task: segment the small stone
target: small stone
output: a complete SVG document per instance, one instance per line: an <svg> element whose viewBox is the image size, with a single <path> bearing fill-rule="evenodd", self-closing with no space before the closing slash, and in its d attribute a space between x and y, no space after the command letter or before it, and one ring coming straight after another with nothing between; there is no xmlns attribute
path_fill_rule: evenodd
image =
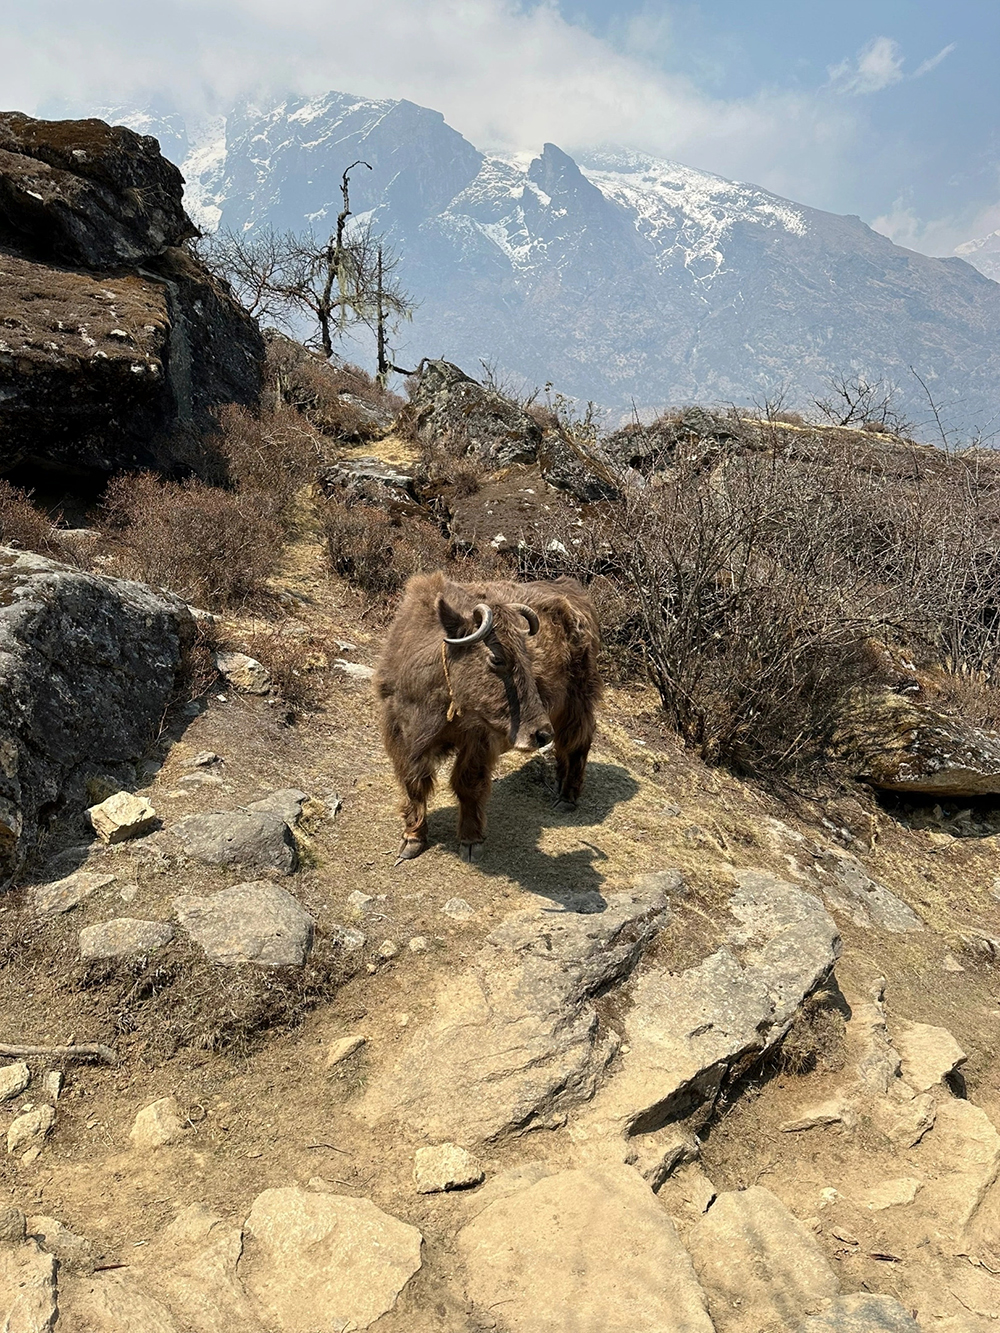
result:
<svg viewBox="0 0 1000 1333"><path fill-rule="evenodd" d="M923 1182L917 1178L907 1177L900 1177L881 1182L859 1198L862 1205L872 1211L881 1211L888 1208L912 1203Z"/></svg>
<svg viewBox="0 0 1000 1333"><path fill-rule="evenodd" d="M264 798L252 803L245 808L252 812L274 813L281 817L290 828L294 828L302 817L303 807L309 799L308 793L292 788L284 788L276 791Z"/></svg>
<svg viewBox="0 0 1000 1333"><path fill-rule="evenodd" d="M94 830L104 843L111 844L141 836L151 831L157 824L156 811L146 798L122 791L87 809L87 816Z"/></svg>
<svg viewBox="0 0 1000 1333"><path fill-rule="evenodd" d="M43 1215L29 1217L26 1221L26 1232L37 1240L44 1251L56 1257L59 1261L61 1268L71 1272L86 1273L93 1271L94 1261L93 1247L90 1241L72 1231L55 1218Z"/></svg>
<svg viewBox="0 0 1000 1333"><path fill-rule="evenodd" d="M173 1095L159 1099L137 1112L130 1136L134 1147L143 1150L151 1150L180 1140L193 1131L182 1116L179 1104Z"/></svg>
<svg viewBox="0 0 1000 1333"><path fill-rule="evenodd" d="M174 933L173 927L167 922L121 917L81 929L79 933L80 953L83 959L115 958L151 953L163 947L173 939Z"/></svg>
<svg viewBox="0 0 1000 1333"><path fill-rule="evenodd" d="M354 890L347 896L347 905L349 909L359 915L363 914L369 910L375 902L375 898L371 895L366 894L359 890Z"/></svg>
<svg viewBox="0 0 1000 1333"><path fill-rule="evenodd" d="M211 787L222 788L224 784L222 777L213 773L195 772L181 776L179 781L182 785L182 790L187 791L197 787Z"/></svg>
<svg viewBox="0 0 1000 1333"><path fill-rule="evenodd" d="M24 1241L26 1230L26 1221L24 1213L13 1205L0 1206L0 1243L18 1245Z"/></svg>
<svg viewBox="0 0 1000 1333"><path fill-rule="evenodd" d="M240 652L220 651L215 654L215 662L218 670L233 687L247 693L264 694L270 688L271 678L267 670L260 662L246 654Z"/></svg>
<svg viewBox="0 0 1000 1333"><path fill-rule="evenodd" d="M851 1108L841 1098L834 1098L804 1109L794 1118L780 1125L781 1132L796 1132L839 1123L850 1129L856 1122L856 1118Z"/></svg>
<svg viewBox="0 0 1000 1333"><path fill-rule="evenodd" d="M12 1155L22 1150L39 1147L53 1125L55 1118L54 1108L47 1104L43 1104L21 1114L10 1125L7 1134L7 1154Z"/></svg>
<svg viewBox="0 0 1000 1333"><path fill-rule="evenodd" d="M207 767L224 762L221 756L214 752L210 751L200 751L190 759L186 761L183 766L187 768L200 768Z"/></svg>
<svg viewBox="0 0 1000 1333"><path fill-rule="evenodd" d="M465 1149L452 1143L444 1144L417 1149L415 1156L414 1179L418 1193L426 1194L470 1187L482 1182L485 1173L480 1163Z"/></svg>
<svg viewBox="0 0 1000 1333"><path fill-rule="evenodd" d="M334 925L330 930L330 937L338 943L346 952L353 952L363 948L367 942L367 936L357 928Z"/></svg>
<svg viewBox="0 0 1000 1333"><path fill-rule="evenodd" d="M389 960L395 957L399 952L399 946L392 940L386 939L380 945L377 950L377 956L384 960Z"/></svg>
<svg viewBox="0 0 1000 1333"><path fill-rule="evenodd" d="M127 903L132 902L138 894L138 883L131 883L122 886L119 892L120 899Z"/></svg>
<svg viewBox="0 0 1000 1333"><path fill-rule="evenodd" d="M941 964L941 969L948 972L964 972L965 968L955 959L954 955L950 953L946 953L943 958Z"/></svg>
<svg viewBox="0 0 1000 1333"><path fill-rule="evenodd" d="M353 663L341 658L334 659L333 666L350 678L359 680L368 681L372 679L375 671L369 666L357 663Z"/></svg>
<svg viewBox="0 0 1000 1333"><path fill-rule="evenodd" d="M21 1061L0 1067L0 1101L4 1101L21 1094L28 1086L30 1079L30 1071L26 1062Z"/></svg>
<svg viewBox="0 0 1000 1333"><path fill-rule="evenodd" d="M456 920L467 920L475 914L474 910L467 901L459 897L455 897L448 900L441 909L444 914Z"/></svg>
<svg viewBox="0 0 1000 1333"><path fill-rule="evenodd" d="M967 1057L950 1032L942 1028L920 1023L904 1023L895 1036L895 1043L900 1055L902 1077L916 1093L926 1092L957 1070Z"/></svg>
<svg viewBox="0 0 1000 1333"><path fill-rule="evenodd" d="M175 898L174 905L178 921L210 958L229 966L247 963L269 966L301 965L312 948L315 924L290 893L269 881L253 881L236 885L207 897L187 896Z"/></svg>
<svg viewBox="0 0 1000 1333"><path fill-rule="evenodd" d="M427 952L429 948L427 937L418 935L411 938L408 943L408 949L414 953L422 953Z"/></svg>
<svg viewBox="0 0 1000 1333"><path fill-rule="evenodd" d="M116 875L78 871L60 880L36 886L31 890L33 905L40 916L51 916L68 911L100 889L115 881Z"/></svg>
<svg viewBox="0 0 1000 1333"><path fill-rule="evenodd" d="M324 1066L329 1069L346 1059L366 1043L366 1037L362 1035L351 1035L335 1040L329 1047Z"/></svg>
<svg viewBox="0 0 1000 1333"><path fill-rule="evenodd" d="M49 1071L45 1076L43 1080L43 1089L46 1095L50 1097L53 1102L57 1101L61 1093L64 1082L64 1076L62 1072L58 1071Z"/></svg>

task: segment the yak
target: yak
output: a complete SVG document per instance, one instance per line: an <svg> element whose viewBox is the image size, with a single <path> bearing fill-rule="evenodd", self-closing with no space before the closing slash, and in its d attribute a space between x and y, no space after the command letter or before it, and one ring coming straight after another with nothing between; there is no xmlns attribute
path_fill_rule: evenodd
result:
<svg viewBox="0 0 1000 1333"><path fill-rule="evenodd" d="M450 782L459 804L458 834L462 859L477 860L485 837L486 807L498 756L511 749L534 751L553 743L557 778L556 808L574 810L580 795L602 687L597 668L600 634L595 610L585 589L571 578L531 582L455 583L440 572L410 578L384 644L373 685L380 704L384 743L403 791L404 838L397 863L419 856L427 847L427 806L439 764L450 754L456 756Z"/></svg>

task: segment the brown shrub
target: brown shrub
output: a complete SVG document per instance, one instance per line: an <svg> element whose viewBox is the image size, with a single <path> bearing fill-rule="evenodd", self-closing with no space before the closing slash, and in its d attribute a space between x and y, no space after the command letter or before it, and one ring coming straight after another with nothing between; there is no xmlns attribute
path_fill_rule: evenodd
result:
<svg viewBox="0 0 1000 1333"><path fill-rule="evenodd" d="M274 689L294 711L315 709L324 698L330 680L330 664L337 654L333 642L318 641L313 634L289 634L288 627L279 623L259 630L245 637L239 648L260 662L269 672Z"/></svg>
<svg viewBox="0 0 1000 1333"><path fill-rule="evenodd" d="M449 543L432 524L422 519L393 516L367 505L348 506L338 501L329 501L323 510L323 520L329 564L334 572L374 598L389 598L396 594L411 575L420 571L444 568L450 561Z"/></svg>
<svg viewBox="0 0 1000 1333"><path fill-rule="evenodd" d="M381 438L403 405L403 400L382 387L359 367L344 362L332 363L283 335L270 334L268 341L265 380L272 388L275 404L289 405L325 436L341 440L360 442Z"/></svg>
<svg viewBox="0 0 1000 1333"><path fill-rule="evenodd" d="M290 517L296 495L314 476L318 466L327 459L324 438L293 409L285 406L256 414L235 404L223 406L217 413L219 447L226 461L230 481L237 491L268 494L278 500L284 518Z"/></svg>
<svg viewBox="0 0 1000 1333"><path fill-rule="evenodd" d="M103 501L104 527L110 539L110 554L117 574L168 588L191 602L212 609L242 607L261 594L279 559L283 535L280 498L262 491L230 492L191 479L183 483L167 482L149 473L116 477L109 485Z"/></svg>
<svg viewBox="0 0 1000 1333"><path fill-rule="evenodd" d="M13 486L4 479L0 479L0 545L47 554L58 554L58 540L54 533L52 524L45 512L31 502L30 493Z"/></svg>

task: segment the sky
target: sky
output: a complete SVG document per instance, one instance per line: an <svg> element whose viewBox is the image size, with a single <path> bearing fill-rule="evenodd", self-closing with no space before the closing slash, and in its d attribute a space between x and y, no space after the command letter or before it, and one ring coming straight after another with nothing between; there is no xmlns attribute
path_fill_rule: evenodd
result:
<svg viewBox="0 0 1000 1333"><path fill-rule="evenodd" d="M949 254L958 243L1000 229L1000 4L995 0L712 0L546 0L190 0L0 0L0 106L41 115L59 102L85 108L160 100L194 119L218 113L239 98L339 90L371 97L405 98L436 109L481 150L537 152L547 140L571 152L607 143L637 148L734 179L750 181L806 205L859 216L899 243L930 254Z"/></svg>

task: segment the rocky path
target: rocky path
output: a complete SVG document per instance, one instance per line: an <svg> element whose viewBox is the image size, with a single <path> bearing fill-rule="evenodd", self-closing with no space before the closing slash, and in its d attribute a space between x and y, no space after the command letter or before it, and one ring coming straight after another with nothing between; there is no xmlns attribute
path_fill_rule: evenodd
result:
<svg viewBox="0 0 1000 1333"><path fill-rule="evenodd" d="M396 868L396 794L376 737L364 669L334 672L324 708L290 726L253 674L236 677L163 738L131 794L101 792L88 822L56 829L43 862L4 909L3 1038L45 1044L96 1039L116 1048L113 1066L31 1057L0 1068L8 1208L0 1216L0 1307L11 1330L303 1333L379 1330L725 1333L866 1333L870 1330L981 1333L1000 1315L1000 1152L995 981L975 941L999 936L991 847L885 826L877 838L862 811L793 812L690 759L659 733L644 693L613 690L580 812L552 814L545 760L506 761L493 795L487 856L474 868L458 860L449 795L438 799L428 854ZM285 571L294 631L331 642L359 669L370 663L380 633L349 590L326 582L306 541Z"/></svg>

